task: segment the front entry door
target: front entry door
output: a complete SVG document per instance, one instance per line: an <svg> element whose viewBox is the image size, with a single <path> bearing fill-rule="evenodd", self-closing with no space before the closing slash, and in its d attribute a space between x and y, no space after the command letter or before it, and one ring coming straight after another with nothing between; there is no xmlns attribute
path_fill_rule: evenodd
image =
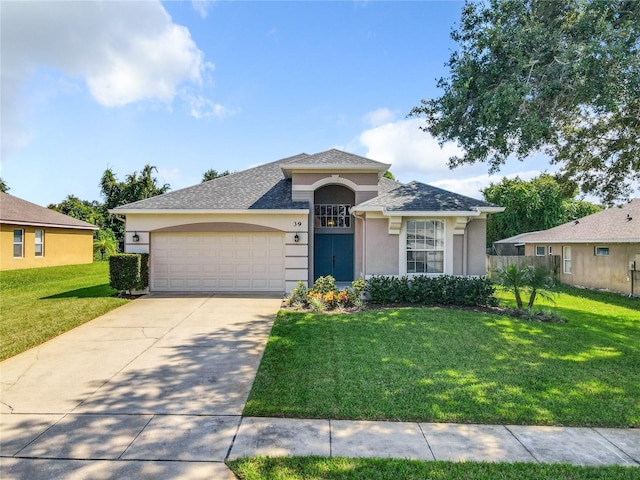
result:
<svg viewBox="0 0 640 480"><path fill-rule="evenodd" d="M334 277L337 282L353 281L354 255L353 234L316 234L314 238L314 277L316 279L322 276L330 275Z"/></svg>

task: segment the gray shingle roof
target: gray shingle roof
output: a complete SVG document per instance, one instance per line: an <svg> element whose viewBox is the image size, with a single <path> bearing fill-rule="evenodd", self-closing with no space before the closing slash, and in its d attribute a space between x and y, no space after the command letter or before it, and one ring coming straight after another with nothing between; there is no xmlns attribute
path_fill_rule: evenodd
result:
<svg viewBox="0 0 640 480"><path fill-rule="evenodd" d="M558 242L577 243L591 243L595 242L618 243L635 243L640 242L640 198L636 198L621 207L613 207L550 229L546 230L522 234L506 239L501 240L495 243L554 243Z"/></svg>
<svg viewBox="0 0 640 480"><path fill-rule="evenodd" d="M361 156L335 149L330 149L330 150L311 155L306 156L287 163L294 163L298 165L339 165L362 166L370 166L377 169L387 167L387 165Z"/></svg>
<svg viewBox="0 0 640 480"><path fill-rule="evenodd" d="M98 230L97 226L88 223L35 204L3 192L0 192L0 223L7 224L21 225L44 226L90 230Z"/></svg>
<svg viewBox="0 0 640 480"><path fill-rule="evenodd" d="M146 209L151 210L180 209L193 210L200 209L213 210L222 209L306 209L309 205L305 202L293 202L291 192L291 179L286 179L282 171L282 164L294 162L307 157L305 153L296 156L273 162L221 177L196 185L118 207L112 210Z"/></svg>
<svg viewBox="0 0 640 480"><path fill-rule="evenodd" d="M440 212L472 211L479 207L492 208L498 207L496 205L448 191L422 183L413 181L405 185L401 185L391 190L361 204L357 207L376 207L383 208L387 211L417 211Z"/></svg>
<svg viewBox="0 0 640 480"><path fill-rule="evenodd" d="M222 210L308 209L309 205L305 202L292 202L292 182L283 172L288 166L305 165L318 165L365 168L369 167L375 171L385 170L388 165L352 154L333 149L313 155L301 154L235 173L193 186L136 202L113 209L115 213L134 210ZM379 196L362 204L373 206L379 205L391 211L415 210L438 211L469 211L474 207L496 207L491 204L416 182L407 185L382 177L379 181Z"/></svg>

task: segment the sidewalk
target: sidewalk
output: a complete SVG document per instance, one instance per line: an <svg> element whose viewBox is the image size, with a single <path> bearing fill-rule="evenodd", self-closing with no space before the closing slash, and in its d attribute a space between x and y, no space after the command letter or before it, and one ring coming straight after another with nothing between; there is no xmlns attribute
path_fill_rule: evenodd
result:
<svg viewBox="0 0 640 480"><path fill-rule="evenodd" d="M335 420L314 420L244 417L230 452L229 459L259 455L270 456L297 455L310 455L344 457L377 457L406 458L423 460L564 463L579 465L609 465L640 466L640 429L627 429L481 425L402 422L378 422Z"/></svg>

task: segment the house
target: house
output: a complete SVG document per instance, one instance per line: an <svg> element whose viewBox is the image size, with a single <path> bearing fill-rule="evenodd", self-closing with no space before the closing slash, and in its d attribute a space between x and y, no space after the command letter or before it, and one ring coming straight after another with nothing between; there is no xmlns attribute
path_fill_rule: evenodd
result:
<svg viewBox="0 0 640 480"><path fill-rule="evenodd" d="M531 256L561 255L560 281L566 284L596 289L604 289L625 294L640 295L640 273L636 273L640 268L640 197L622 206L610 208L547 230L522 234L496 242L496 246L501 244L514 245L524 248L524 255Z"/></svg>
<svg viewBox="0 0 640 480"><path fill-rule="evenodd" d="M504 209L495 205L416 182L404 185L383 177L390 165L334 149L313 155L300 154L169 193L115 208L110 212L126 218L125 251L150 253L150 290L155 291L254 291L289 292L300 281L310 285L320 276L331 275L340 283L377 275L405 275L428 274L485 275L486 216Z"/></svg>
<svg viewBox="0 0 640 480"><path fill-rule="evenodd" d="M99 227L24 200L0 191L0 270L8 270L89 263L93 262L93 233Z"/></svg>

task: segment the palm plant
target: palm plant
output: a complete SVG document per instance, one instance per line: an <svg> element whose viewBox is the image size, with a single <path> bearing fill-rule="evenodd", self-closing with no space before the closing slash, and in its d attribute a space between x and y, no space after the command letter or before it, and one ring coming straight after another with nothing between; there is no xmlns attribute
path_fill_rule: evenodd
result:
<svg viewBox="0 0 640 480"><path fill-rule="evenodd" d="M518 309L523 309L523 303L521 294L521 290L526 287L527 271L528 267L522 268L522 266L516 265L509 265L505 268L497 269L494 273L494 277L497 282L514 294Z"/></svg>
<svg viewBox="0 0 640 480"><path fill-rule="evenodd" d="M531 310L537 297L553 301L553 291L556 285L555 280L547 268L540 267L536 267L524 265L510 265L505 268L498 269L494 273L494 277L497 282L514 294L518 310L524 309L524 303L522 299L522 291L528 293L529 297L526 309Z"/></svg>

